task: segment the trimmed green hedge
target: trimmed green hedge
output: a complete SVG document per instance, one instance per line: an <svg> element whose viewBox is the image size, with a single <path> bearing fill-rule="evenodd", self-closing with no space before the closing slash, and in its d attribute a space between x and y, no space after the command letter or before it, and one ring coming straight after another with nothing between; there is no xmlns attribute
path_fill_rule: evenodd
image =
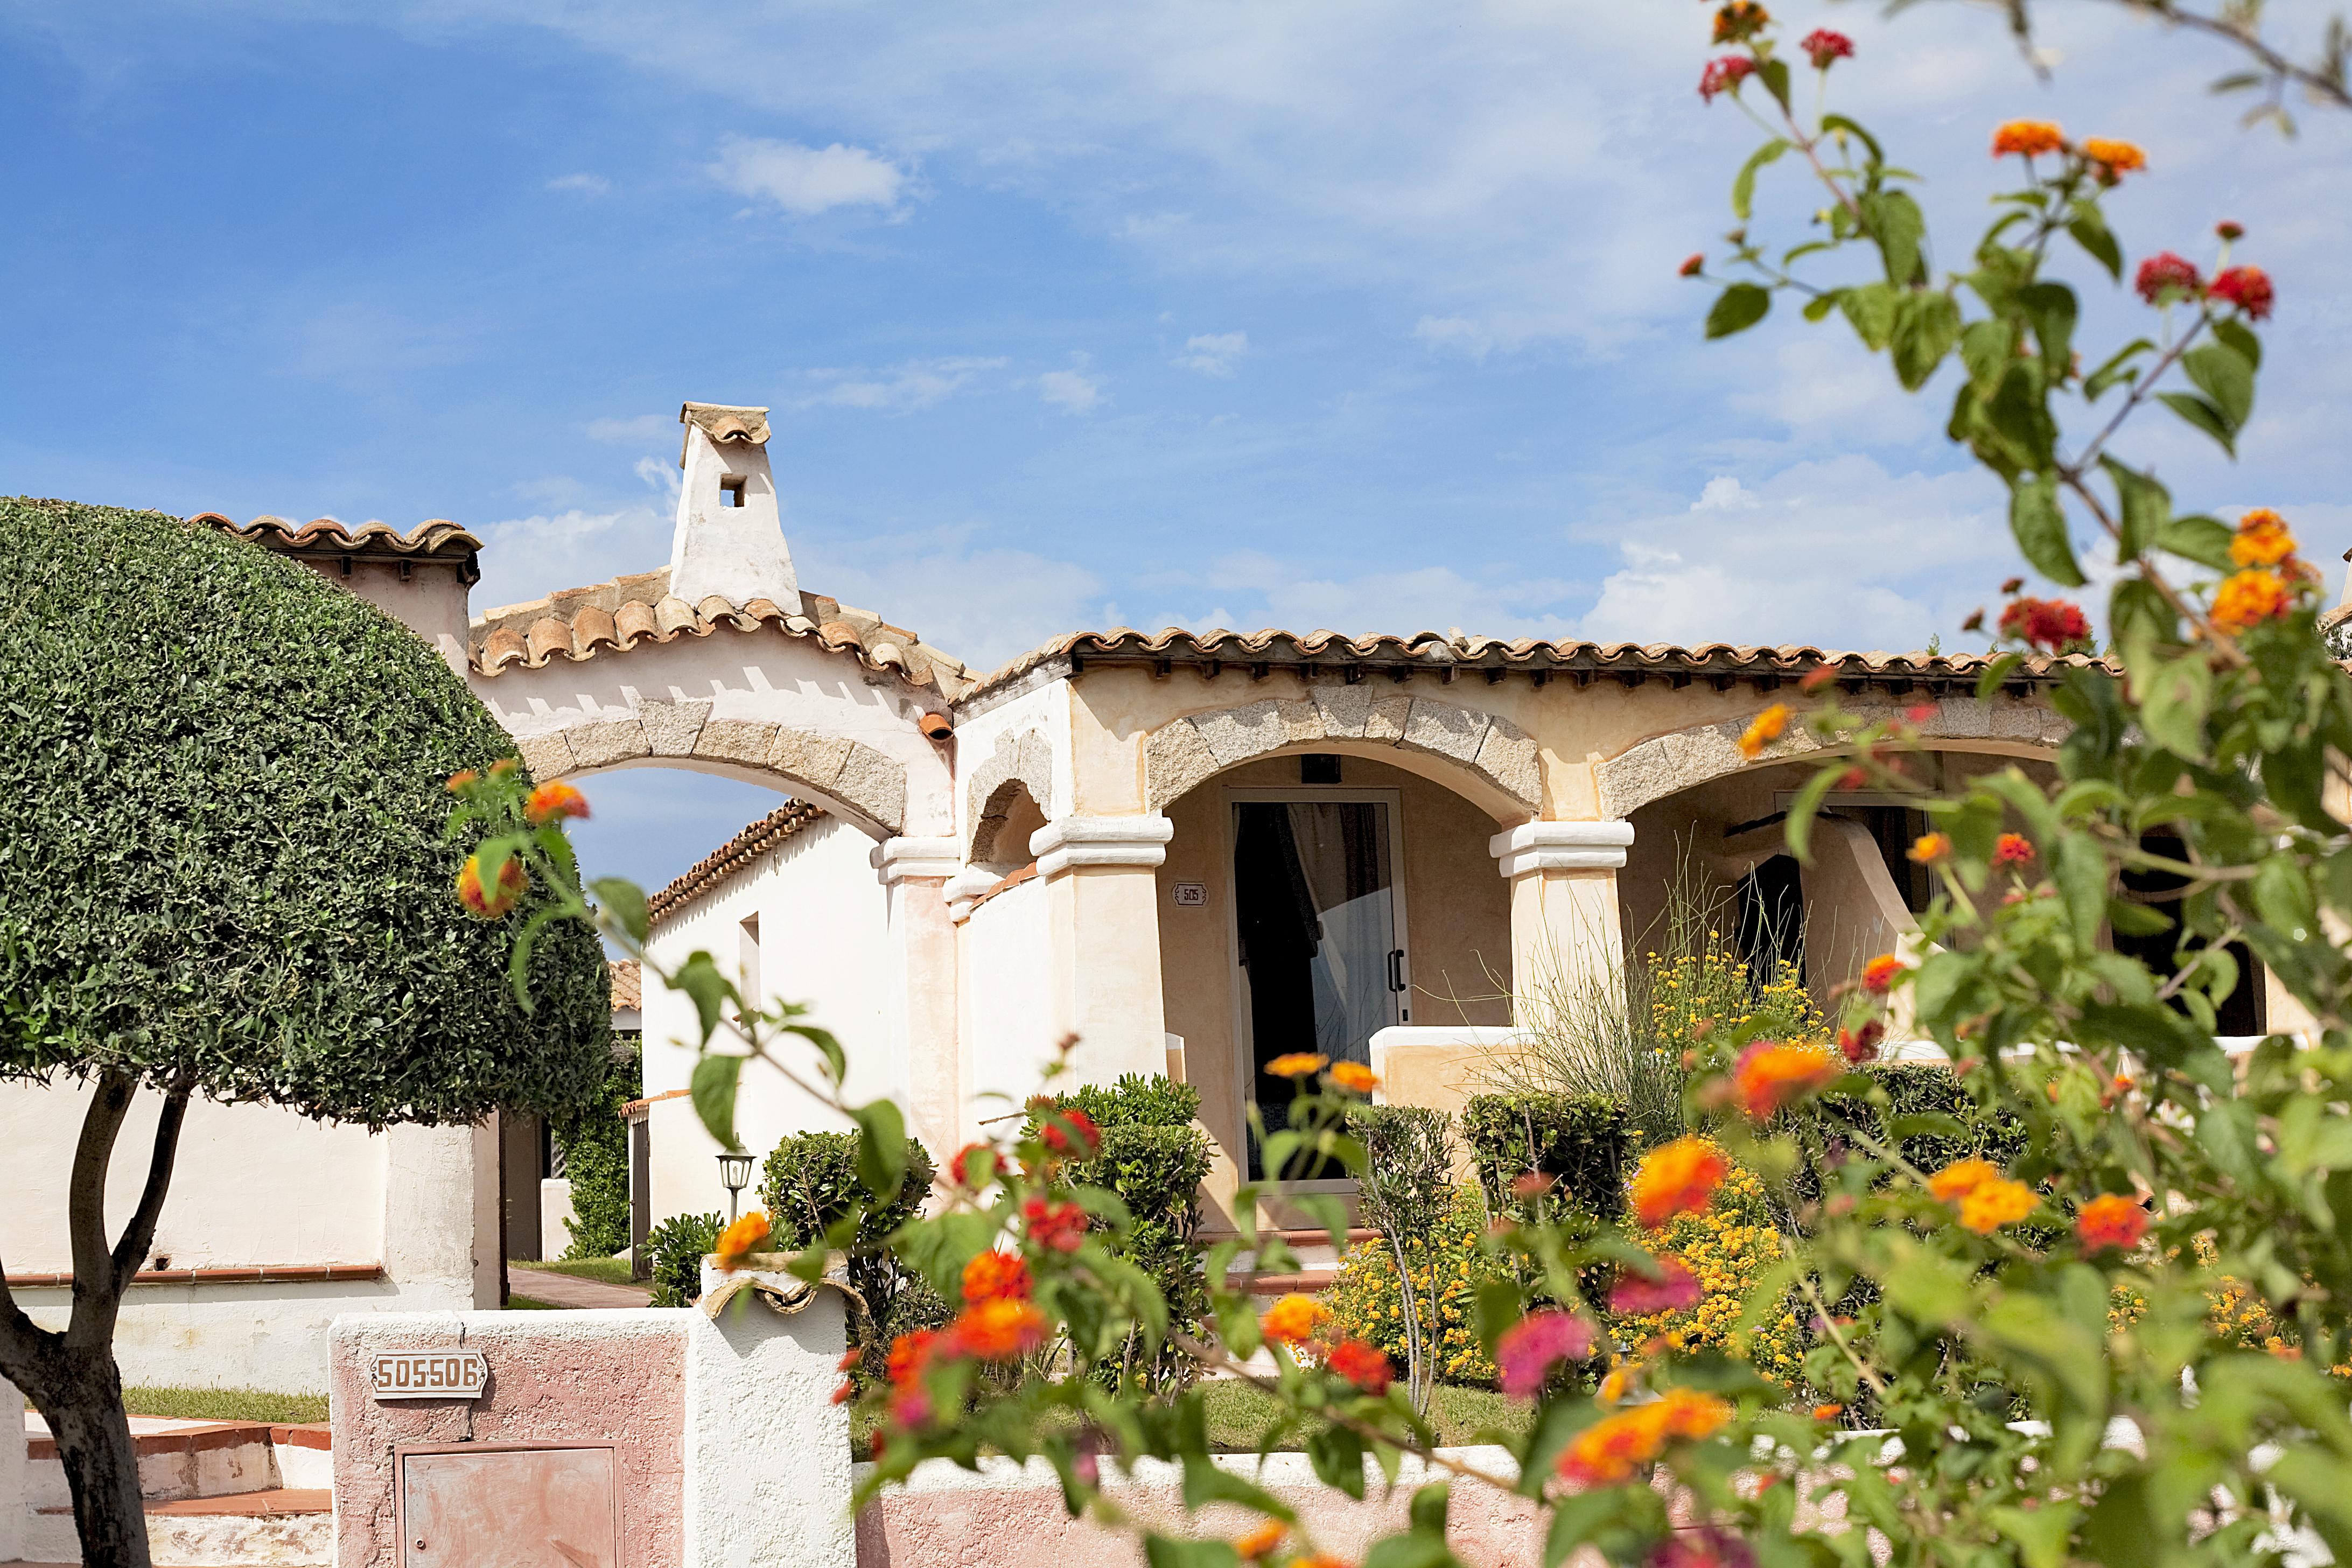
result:
<svg viewBox="0 0 2352 1568"><path fill-rule="evenodd" d="M554 1128L554 1139L563 1152L565 1177L570 1183L573 1217L566 1222L571 1238L566 1259L610 1258L629 1246L630 1211L628 1132L623 1107L642 1094L642 1048L637 1036L621 1037L595 1105L577 1117Z"/></svg>
<svg viewBox="0 0 2352 1568"><path fill-rule="evenodd" d="M1951 1117L1960 1124L1960 1136L1928 1131L1911 1131L1896 1142L1903 1157L1919 1169L1931 1173L1965 1157L1980 1156L2006 1168L2026 1151L2023 1126L2007 1113L1989 1114L1971 1099L1948 1065L1935 1062L1876 1063L1862 1069L1889 1098L1885 1113L1867 1100L1850 1096L1824 1095L1818 1109L1826 1136L1835 1138L1841 1128L1849 1128L1883 1142L1888 1121L1924 1116Z"/></svg>
<svg viewBox="0 0 2352 1568"><path fill-rule="evenodd" d="M887 1202L877 1200L857 1176L856 1159L862 1132L806 1132L786 1136L764 1161L758 1194L772 1226L768 1249L792 1252L814 1246L855 1206L862 1211L846 1254L847 1280L864 1300L865 1308L851 1304L850 1338L866 1351L868 1372L878 1373L891 1336L901 1330L899 1305L909 1278L887 1246L890 1237L922 1206L936 1172L929 1152L913 1137L906 1140L906 1173L897 1194Z"/></svg>
<svg viewBox="0 0 2352 1568"><path fill-rule="evenodd" d="M1470 1099L1461 1115L1459 1128L1492 1212L1507 1212L1512 1201L1508 1189L1512 1180L1531 1170L1557 1178L1559 1194L1601 1219L1614 1219L1622 1213L1627 1170L1635 1137L1631 1113L1623 1104L1606 1098L1543 1091L1480 1094Z"/></svg>
<svg viewBox="0 0 2352 1568"><path fill-rule="evenodd" d="M726 1222L717 1212L702 1215L679 1215L664 1221L650 1231L646 1245L650 1258L652 1294L649 1304L657 1307L690 1306L699 1298L701 1260L714 1249Z"/></svg>
<svg viewBox="0 0 2352 1568"><path fill-rule="evenodd" d="M606 1070L610 1023L605 961L595 932L577 921L545 928L528 970L535 1010L520 1008L507 980L509 955L536 898L510 919L486 924L467 917L452 889L469 846L446 837L448 775L514 755L511 741L434 648L390 616L309 568L244 541L155 513L16 498L0 505L0 1078L46 1079L110 1068L157 1087L185 1079L215 1100L278 1103L308 1115L368 1123L469 1121L499 1106L563 1119L593 1100Z"/></svg>
<svg viewBox="0 0 2352 1568"><path fill-rule="evenodd" d="M1198 1089L1157 1074L1148 1078L1128 1073L1108 1087L1088 1084L1058 1097L1064 1106L1085 1112L1099 1127L1129 1126L1189 1127L1197 1119L1202 1100Z"/></svg>

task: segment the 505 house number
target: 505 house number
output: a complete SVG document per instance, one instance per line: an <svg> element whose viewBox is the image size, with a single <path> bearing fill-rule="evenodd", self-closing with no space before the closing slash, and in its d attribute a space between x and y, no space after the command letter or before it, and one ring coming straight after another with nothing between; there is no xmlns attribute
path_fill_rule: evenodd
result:
<svg viewBox="0 0 2352 1568"><path fill-rule="evenodd" d="M486 1359L478 1351L413 1351L379 1353L373 1361L370 1373L373 1395L378 1402L408 1399L473 1399L481 1396L487 1386L488 1370Z"/></svg>
<svg viewBox="0 0 2352 1568"><path fill-rule="evenodd" d="M1181 907L1203 907L1208 902L1206 883L1195 881L1177 881L1172 888L1172 899L1175 905Z"/></svg>

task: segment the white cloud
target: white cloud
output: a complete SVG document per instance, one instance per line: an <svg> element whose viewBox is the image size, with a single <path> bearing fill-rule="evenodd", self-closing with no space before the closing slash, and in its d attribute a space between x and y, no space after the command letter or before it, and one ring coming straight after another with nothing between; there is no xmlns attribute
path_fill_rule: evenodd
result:
<svg viewBox="0 0 2352 1568"><path fill-rule="evenodd" d="M584 585L664 564L667 555L671 519L652 504L639 504L600 512L578 509L494 521L478 530L485 547L479 558L484 575L470 595L477 611L537 599L562 588Z"/></svg>
<svg viewBox="0 0 2352 1568"><path fill-rule="evenodd" d="M793 540L803 584L880 615L976 668L988 670L1074 629L1098 624L1102 618L1101 581L1087 567L1026 550L988 545L970 529L944 528L919 532L871 537L837 532Z"/></svg>
<svg viewBox="0 0 2352 1568"><path fill-rule="evenodd" d="M867 205L888 209L896 206L907 175L897 164L865 149L837 142L822 149L772 140L730 137L721 143L719 159L709 171L722 184L740 194L770 200L792 215L808 216L843 206Z"/></svg>
<svg viewBox="0 0 2352 1568"><path fill-rule="evenodd" d="M983 373L1006 366L1005 358L967 356L911 361L877 372L824 369L806 373L821 388L797 400L796 407L832 406L903 413L928 407L971 385Z"/></svg>
<svg viewBox="0 0 2352 1568"><path fill-rule="evenodd" d="M676 417L649 414L635 416L597 418L589 423L585 431L593 441L615 444L638 444L660 439L672 434L677 427Z"/></svg>
<svg viewBox="0 0 2352 1568"><path fill-rule="evenodd" d="M611 181L604 176L582 171L546 181L545 188L551 191L575 191L590 195L603 195L611 190Z"/></svg>
<svg viewBox="0 0 2352 1568"><path fill-rule="evenodd" d="M1214 378L1233 376L1237 363L1248 351L1248 339L1245 331L1223 333L1192 335L1187 339L1184 351L1171 363Z"/></svg>
<svg viewBox="0 0 2352 1568"><path fill-rule="evenodd" d="M1581 592L1574 582L1527 574L1509 565L1473 571L1442 566L1340 575L1258 552L1236 552L1219 557L1201 577L1199 586L1217 598L1206 613L1174 612L1150 620L1151 628L1172 624L1200 630L1221 625L1234 630L1275 626L1297 632L1328 628L1352 637L1456 630L1503 637L1570 636L1573 630L1568 605Z"/></svg>
<svg viewBox="0 0 2352 1568"><path fill-rule="evenodd" d="M1602 582L1594 603L1577 623L1579 635L1601 642L1805 643L1849 649L1916 649L1938 632L1951 637L1969 607L1985 600L2015 563L1998 482L1969 468L1945 474L1890 473L1865 457L1847 456L1791 465L1756 481L1717 475L1691 503L1579 532L1578 537L1613 541L1622 563Z"/></svg>
<svg viewBox="0 0 2352 1568"><path fill-rule="evenodd" d="M1045 372L1036 379L1041 397L1047 403L1076 414L1091 412L1100 400L1101 383L1075 370Z"/></svg>

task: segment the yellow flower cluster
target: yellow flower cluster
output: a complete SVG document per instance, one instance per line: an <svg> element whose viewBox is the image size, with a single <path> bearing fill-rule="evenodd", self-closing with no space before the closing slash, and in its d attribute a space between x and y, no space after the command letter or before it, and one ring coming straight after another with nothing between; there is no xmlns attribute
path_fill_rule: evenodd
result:
<svg viewBox="0 0 2352 1568"><path fill-rule="evenodd" d="M1733 1163L1706 1214L1678 1215L1663 1230L1642 1237L1661 1255L1675 1258L1696 1278L1705 1293L1689 1310L1617 1321L1618 1335L1637 1344L1654 1340L1667 1352L1718 1351L1749 1362L1760 1375L1789 1388L1800 1382L1801 1349L1796 1316L1786 1305L1750 1334L1736 1331L1754 1285L1783 1255L1769 1217L1763 1184L1755 1173Z"/></svg>
<svg viewBox="0 0 2352 1568"><path fill-rule="evenodd" d="M1711 1031L1739 1026L1761 1018L1766 1035L1783 1039L1827 1038L1829 1025L1804 988L1796 964L1778 961L1769 978L1759 978L1717 931L1709 931L1702 952L1664 958L1654 952L1646 955L1654 1029L1664 1048L1675 1054L1692 1048Z"/></svg>
<svg viewBox="0 0 2352 1568"><path fill-rule="evenodd" d="M1476 1328L1476 1293L1480 1283L1499 1274L1497 1265L1479 1252L1478 1240L1486 1222L1482 1199L1474 1188L1457 1192L1449 1217L1432 1237L1409 1238L1405 1249L1415 1295L1423 1315L1423 1338L1439 1381L1491 1386L1499 1373L1480 1346ZM1336 1327L1384 1351L1402 1367L1406 1358L1405 1320L1392 1247L1382 1238L1356 1247L1345 1260L1327 1298Z"/></svg>

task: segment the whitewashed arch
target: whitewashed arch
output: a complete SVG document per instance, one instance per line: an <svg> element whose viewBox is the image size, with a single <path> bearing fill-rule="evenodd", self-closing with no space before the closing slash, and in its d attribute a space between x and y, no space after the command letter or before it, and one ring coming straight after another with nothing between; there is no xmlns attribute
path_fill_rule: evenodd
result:
<svg viewBox="0 0 2352 1568"><path fill-rule="evenodd" d="M1266 699L1179 719L1150 732L1147 752L1148 801L1159 810L1218 773L1262 756L1287 751L1327 751L1376 757L1434 779L1474 801L1503 823L1522 821L1540 811L1541 770L1535 739L1507 719L1461 704L1361 684L1316 683L1304 699Z"/></svg>
<svg viewBox="0 0 2352 1568"><path fill-rule="evenodd" d="M1749 721L1745 717L1683 729L1643 740L1594 767L1601 816L1622 819L1644 805L1750 767L1768 766L1835 750L1792 723L1784 737L1752 761L1742 754L1737 742ZM1934 700L1932 712L1916 724L1919 734L1937 749L2047 759L2071 729L2064 720L2035 699L1998 698L1987 704L1967 695ZM1863 701L1847 709L1865 724L1906 713L1917 704Z"/></svg>
<svg viewBox="0 0 2352 1568"><path fill-rule="evenodd" d="M1026 856L1025 846L998 846L998 836L1019 793L1024 792L1041 811L1049 800L1053 763L1051 743L1045 735L1034 729L998 735L991 753L970 770L963 795L968 829L965 846L967 862L977 864ZM1007 857L1000 848L1019 851Z"/></svg>

